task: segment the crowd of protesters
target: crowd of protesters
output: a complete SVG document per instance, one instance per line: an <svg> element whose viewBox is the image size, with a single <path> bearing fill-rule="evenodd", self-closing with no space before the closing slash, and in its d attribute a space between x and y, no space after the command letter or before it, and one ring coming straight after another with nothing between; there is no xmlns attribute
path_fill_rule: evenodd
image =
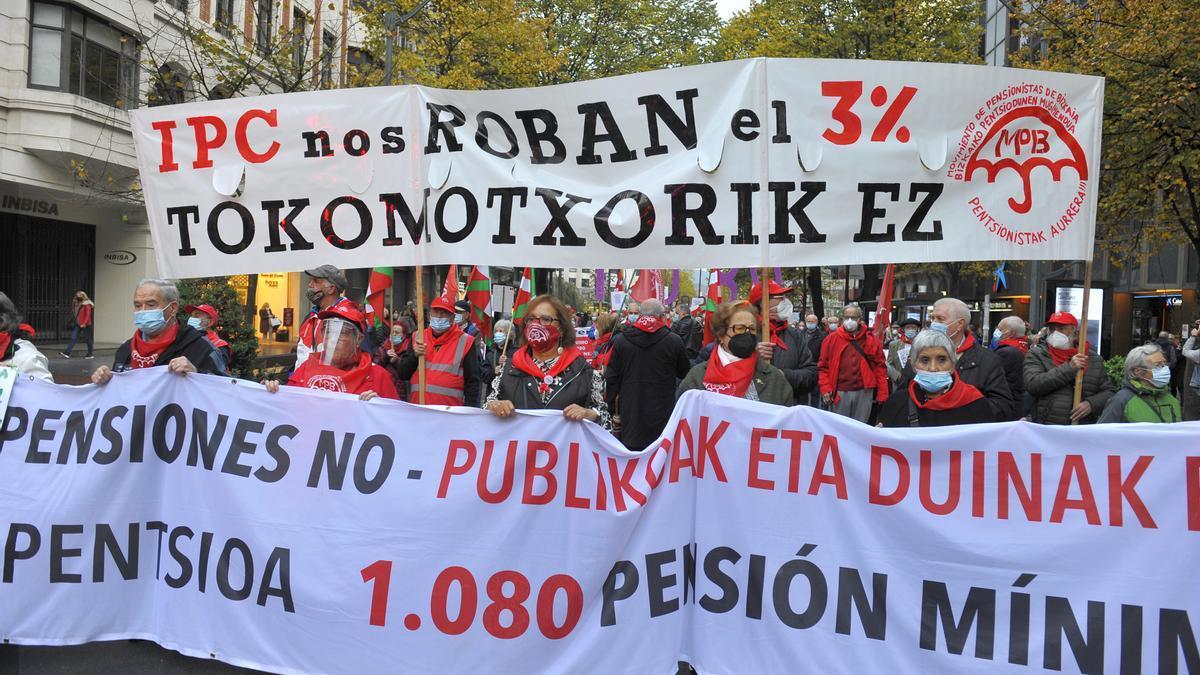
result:
<svg viewBox="0 0 1200 675"><path fill-rule="evenodd" d="M433 405L480 407L503 419L521 410L557 410L572 421L590 420L613 432L628 449L643 449L661 435L679 395L694 389L782 406L807 405L878 426L937 426L1020 420L1053 425L1129 422L1182 422L1180 400L1185 386L1200 395L1200 319L1181 343L1168 334L1131 350L1124 361L1123 382L1115 387L1098 352L1085 340L1075 315L1054 312L1036 334L1020 316L1001 317L988 343L976 330L967 304L949 296L934 303L927 322L906 317L877 332L856 304L846 305L838 318L793 311L790 289L772 281L755 285L744 300L728 302L696 315L686 301L670 308L653 298L589 316L546 294L530 299L520 317L499 319L488 336L481 335L466 302L439 296L427 308L428 325L418 332L414 302L369 327L368 316L346 296L346 276L332 264L305 271L311 311L301 325L286 385L346 392L365 400L379 397ZM207 304L181 307L176 285L164 279L144 279L132 290L132 335L116 351L113 364L97 367L91 382L105 385L117 371L163 366L173 373L229 374L230 346L220 335L217 309ZM52 382L46 359L30 341L34 334L7 296L0 292L0 364ZM91 357L93 304L81 290L72 301L73 345L84 337ZM576 345L576 327L587 327L592 347L590 361ZM765 291L768 312L766 333L760 312ZM282 382L263 381L268 391L277 392ZM1197 364L1187 382L1183 381L1187 363Z"/></svg>

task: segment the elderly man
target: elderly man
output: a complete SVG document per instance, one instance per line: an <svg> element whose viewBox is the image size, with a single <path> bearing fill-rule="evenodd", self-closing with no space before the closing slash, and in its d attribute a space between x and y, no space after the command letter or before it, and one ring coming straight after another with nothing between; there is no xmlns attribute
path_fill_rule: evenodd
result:
<svg viewBox="0 0 1200 675"><path fill-rule="evenodd" d="M360 400L370 400L377 397L399 399L392 375L383 367L372 362L371 354L361 349L366 323L365 317L357 308L349 305L341 305L318 313L324 344L318 355L308 359L292 373L287 382L289 386L310 388L357 395ZM275 381L264 381L263 385L272 393L278 392L279 384Z"/></svg>
<svg viewBox="0 0 1200 675"><path fill-rule="evenodd" d="M1049 331L1044 341L1030 349L1023 364L1023 376L1026 389L1033 398L1032 418L1034 422L1059 425L1094 423L1114 394L1114 387L1106 371L1102 358L1085 342L1084 354L1079 353L1078 321L1071 313L1055 312L1046 322ZM1080 370L1084 370L1082 398L1078 405L1074 405L1074 392L1076 375Z"/></svg>
<svg viewBox="0 0 1200 675"><path fill-rule="evenodd" d="M757 349L761 357L783 372L792 388L794 401L807 404L810 392L817 388L817 369L816 358L809 349L806 337L796 328L788 325L794 308L787 296L792 292L793 288L781 286L772 280L767 280L770 335L757 345ZM751 287L747 301L758 309L761 305L763 286L762 282Z"/></svg>
<svg viewBox="0 0 1200 675"><path fill-rule="evenodd" d="M187 324L191 327L205 334L206 339L220 352L228 365L232 360L232 348L230 344L216 333L212 328L216 323L218 318L218 311L211 304L202 304L198 305L189 305L185 307L185 314L188 315Z"/></svg>
<svg viewBox="0 0 1200 675"><path fill-rule="evenodd" d="M139 281L133 299L133 322L136 329L132 337L116 350L113 367L101 366L92 374L91 381L96 384L105 384L111 379L114 372L160 366L166 366L170 372L182 375L196 372L219 375L228 375L228 369L224 358L205 337L203 333L179 321L179 293L175 285L165 280L152 278Z"/></svg>
<svg viewBox="0 0 1200 675"><path fill-rule="evenodd" d="M461 326L454 323L456 308L451 300L442 295L430 302L429 325L422 335L414 336L413 349L400 355L397 373L403 379L410 379L409 402L420 403L420 384L418 375L419 357L425 356L425 405L440 405L479 407L482 401L482 384L481 363L474 337L465 333Z"/></svg>
<svg viewBox="0 0 1200 675"><path fill-rule="evenodd" d="M833 412L867 423L870 418L873 403L883 403L889 396L888 375L882 345L872 332L863 324L861 307L851 303L843 309L842 325L824 339L818 367L819 385L823 403Z"/></svg>
<svg viewBox="0 0 1200 675"><path fill-rule="evenodd" d="M685 301L680 301L675 308L675 318L670 327L671 331L680 337L684 345L689 360L696 360L702 348L703 328L700 323L690 314L689 304Z"/></svg>
<svg viewBox="0 0 1200 675"><path fill-rule="evenodd" d="M614 338L608 365L604 372L606 402L609 410L617 412L620 419L619 438L626 447L633 450L643 450L661 434L673 411L676 382L687 374L691 366L683 342L666 324L667 311L659 300L647 299L641 303L640 316L630 327Z"/></svg>
<svg viewBox="0 0 1200 675"><path fill-rule="evenodd" d="M1019 419L1023 415L1025 391L1023 368L1025 359L1030 347L1029 341L1025 334L1026 328L1025 321L1017 316L1011 315L1001 319L996 328L995 336L997 340L994 352L1001 361L1010 390L1017 403L1012 419Z"/></svg>
<svg viewBox="0 0 1200 675"><path fill-rule="evenodd" d="M946 334L955 346L957 357L956 371L962 380L980 390L992 409L996 420L1012 420L1019 416L1021 406L1009 388L1003 364L999 358L984 345L979 343L973 333L968 330L970 319L970 308L959 299L946 297L935 302L930 317L930 329ZM905 368L906 380L911 379L913 371L911 362Z"/></svg>
<svg viewBox="0 0 1200 675"><path fill-rule="evenodd" d="M1124 370L1125 380L1122 388L1111 397L1099 418L1098 423L1145 422L1152 423L1170 423L1182 421L1180 402L1169 392L1171 373L1167 357L1157 344L1151 343L1131 349L1126 358Z"/></svg>
<svg viewBox="0 0 1200 675"><path fill-rule="evenodd" d="M348 285L345 276L340 269L333 265L326 264L310 270L305 270L305 274L309 277L307 284L306 297L312 304L312 311L300 326L296 352L295 368L299 368L312 353L323 349L324 342L320 333L322 322L317 316L320 312L347 304L352 307L356 307L353 302L344 297L344 293Z"/></svg>

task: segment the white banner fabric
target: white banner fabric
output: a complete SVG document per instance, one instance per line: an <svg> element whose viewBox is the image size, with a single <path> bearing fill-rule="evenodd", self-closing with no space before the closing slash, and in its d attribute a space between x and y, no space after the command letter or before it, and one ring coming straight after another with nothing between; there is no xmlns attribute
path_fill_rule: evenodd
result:
<svg viewBox="0 0 1200 675"><path fill-rule="evenodd" d="M720 267L792 266L960 260L1087 259L1093 251L1104 79L1070 74L953 64L753 58L516 91L449 91L412 85L277 95L138 109L130 114L160 273L174 277L305 269L331 262L345 268L457 263L578 267L676 268L684 255L689 266Z"/></svg>
<svg viewBox="0 0 1200 675"><path fill-rule="evenodd" d="M599 427L545 412L501 420L481 411L439 409L287 387L273 396L255 384L205 376L174 377L161 368L118 375L105 387L62 387L23 379L16 387L0 437L0 535L4 541L0 636L10 643L54 645L127 638L149 639L187 654L280 672L541 673L673 673L677 659L689 660L700 673L868 673L1027 672L1032 668L1094 673L1197 673L1200 596L1193 590L1200 551L1200 423L1056 428L1017 422L953 428L882 430L807 407L783 408L694 391L680 400L663 440L640 454L626 451Z"/></svg>

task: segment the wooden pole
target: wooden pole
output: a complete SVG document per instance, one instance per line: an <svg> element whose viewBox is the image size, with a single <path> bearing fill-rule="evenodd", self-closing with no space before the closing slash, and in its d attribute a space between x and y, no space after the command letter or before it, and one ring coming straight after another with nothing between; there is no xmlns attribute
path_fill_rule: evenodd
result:
<svg viewBox="0 0 1200 675"><path fill-rule="evenodd" d="M769 271L767 267L762 267L760 273L760 281L762 288L761 304L762 322L762 341L767 342L771 342L770 324L769 314L770 296L768 290L768 275Z"/></svg>
<svg viewBox="0 0 1200 675"><path fill-rule="evenodd" d="M1083 296L1078 338L1078 354L1086 356L1088 314L1093 271L1093 259L1089 258L1086 263ZM1076 372L1072 409L1078 406L1082 400L1082 390L1086 367ZM1073 420L1072 424L1079 423Z"/></svg>
<svg viewBox="0 0 1200 675"><path fill-rule="evenodd" d="M417 334L424 341L424 298L423 265L416 265L416 292ZM425 357L421 354L418 365L418 403L424 406L426 399L426 384Z"/></svg>

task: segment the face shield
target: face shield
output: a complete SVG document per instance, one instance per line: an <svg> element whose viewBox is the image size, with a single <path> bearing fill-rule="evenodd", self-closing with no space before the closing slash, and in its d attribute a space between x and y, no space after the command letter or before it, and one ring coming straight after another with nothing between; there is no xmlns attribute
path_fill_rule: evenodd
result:
<svg viewBox="0 0 1200 675"><path fill-rule="evenodd" d="M363 338L362 333L358 327L347 321L332 318L323 320L321 327L322 331L322 347L320 351L320 361L322 365L344 368L354 364L357 358L358 349Z"/></svg>

